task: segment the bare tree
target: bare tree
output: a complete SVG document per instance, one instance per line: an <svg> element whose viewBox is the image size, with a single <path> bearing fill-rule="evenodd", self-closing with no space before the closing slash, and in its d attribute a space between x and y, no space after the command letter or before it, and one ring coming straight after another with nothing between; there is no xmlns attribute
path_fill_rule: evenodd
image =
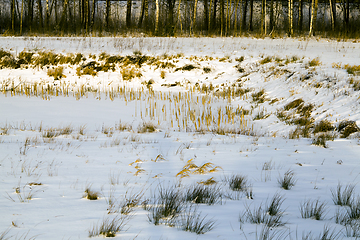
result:
<svg viewBox="0 0 360 240"><path fill-rule="evenodd" d="M131 16L132 4L132 0L127 0L127 4L126 17L126 24L127 28L130 28L131 26Z"/></svg>
<svg viewBox="0 0 360 240"><path fill-rule="evenodd" d="M310 25L309 36L315 35L314 34L316 24L317 14L318 4L318 0L312 0L312 4L311 9L312 7L311 16Z"/></svg>

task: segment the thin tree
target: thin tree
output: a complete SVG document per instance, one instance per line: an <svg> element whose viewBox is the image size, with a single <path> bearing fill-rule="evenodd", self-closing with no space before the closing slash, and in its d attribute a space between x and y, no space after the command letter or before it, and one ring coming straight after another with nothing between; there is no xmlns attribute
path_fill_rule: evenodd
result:
<svg viewBox="0 0 360 240"><path fill-rule="evenodd" d="M159 22L159 0L157 0L155 1L156 7L156 11L155 26L155 34L158 34L159 28L158 30Z"/></svg>
<svg viewBox="0 0 360 240"><path fill-rule="evenodd" d="M43 18L43 14L42 1L40 0L38 0L37 4L38 6L38 18L39 26L42 32L44 29Z"/></svg>
<svg viewBox="0 0 360 240"><path fill-rule="evenodd" d="M331 21L331 25L332 31L335 31L336 23L336 0L329 0L330 9Z"/></svg>
<svg viewBox="0 0 360 240"><path fill-rule="evenodd" d="M110 0L106 0L105 18L106 31L107 30L108 32L110 29Z"/></svg>
<svg viewBox="0 0 360 240"><path fill-rule="evenodd" d="M299 0L298 15L298 28L300 32L303 30L303 0Z"/></svg>
<svg viewBox="0 0 360 240"><path fill-rule="evenodd" d="M245 31L246 29L246 24L247 10L248 0L244 0L243 9L242 14L243 12L242 19L242 25L241 23L242 28L241 31Z"/></svg>
<svg viewBox="0 0 360 240"><path fill-rule="evenodd" d="M209 5L208 7L209 3L208 3L209 1L208 0L204 0L204 29L206 30L210 29L208 28L209 26Z"/></svg>
<svg viewBox="0 0 360 240"><path fill-rule="evenodd" d="M310 27L309 33L309 37L313 35L314 35L315 28L316 24L317 14L318 4L318 0L312 0L312 4L311 8L312 8L311 14Z"/></svg>
<svg viewBox="0 0 360 240"><path fill-rule="evenodd" d="M254 1L252 0L250 0L250 9L249 24L249 30L252 31L253 31L253 15Z"/></svg>
<svg viewBox="0 0 360 240"><path fill-rule="evenodd" d="M220 0L220 35L223 36L224 32L224 22L225 24L224 18L224 14L225 16L224 12L225 8L224 7L225 2L224 0Z"/></svg>
<svg viewBox="0 0 360 240"><path fill-rule="evenodd" d="M127 4L126 19L126 24L127 28L130 28L131 26L131 16L132 4L132 0L127 0Z"/></svg>
<svg viewBox="0 0 360 240"><path fill-rule="evenodd" d="M291 37L293 34L293 0L288 0L288 32Z"/></svg>
<svg viewBox="0 0 360 240"><path fill-rule="evenodd" d="M23 21L24 6L24 0L22 0L21 4L21 8L20 23L20 35L22 35Z"/></svg>

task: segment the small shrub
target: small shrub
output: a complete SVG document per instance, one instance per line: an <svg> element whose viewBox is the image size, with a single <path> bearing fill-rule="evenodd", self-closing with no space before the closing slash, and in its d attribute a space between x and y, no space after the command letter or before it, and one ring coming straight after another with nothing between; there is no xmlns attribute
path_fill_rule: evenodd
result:
<svg viewBox="0 0 360 240"><path fill-rule="evenodd" d="M210 231L214 228L215 222L216 221L210 220L206 220L206 216L202 217L200 212L198 213L196 208L193 210L191 206L188 211L184 212L181 216L180 224L180 228L185 231L193 232L199 235L200 234L205 234L205 233Z"/></svg>
<svg viewBox="0 0 360 240"><path fill-rule="evenodd" d="M130 81L134 78L137 77L135 78L139 78L143 75L142 74L138 69L133 67L129 68L123 67L120 71L122 78L125 81Z"/></svg>
<svg viewBox="0 0 360 240"><path fill-rule="evenodd" d="M91 186L90 186L85 189L85 193L84 197L90 200L97 200L99 197L99 192L96 192L91 190Z"/></svg>
<svg viewBox="0 0 360 240"><path fill-rule="evenodd" d="M343 191L342 188L343 187L339 182L335 191L335 189L331 189L332 197L332 199L335 205L346 206L351 206L352 201L353 201L355 185L349 184L347 184Z"/></svg>
<svg viewBox="0 0 360 240"><path fill-rule="evenodd" d="M20 67L20 65L12 55L8 56L7 55L3 57L0 60L0 68L7 68L16 69Z"/></svg>
<svg viewBox="0 0 360 240"><path fill-rule="evenodd" d="M295 173L291 170L287 170L289 171L286 171L283 177L278 179L278 183L280 184L281 188L285 189L286 190L290 190L294 185L295 187L296 180L294 178Z"/></svg>
<svg viewBox="0 0 360 240"><path fill-rule="evenodd" d="M47 72L47 75L50 77L54 77L54 80L59 80L64 77L66 77L63 73L63 67L61 66L59 67L53 68L49 68Z"/></svg>
<svg viewBox="0 0 360 240"><path fill-rule="evenodd" d="M308 118L310 117L313 110L315 106L312 104L309 104L305 105L301 105L298 107L296 112L302 116Z"/></svg>
<svg viewBox="0 0 360 240"><path fill-rule="evenodd" d="M191 64L187 64L182 67L178 68L177 69L176 67L175 72L180 70L185 71L190 71L194 69L195 69L199 68Z"/></svg>
<svg viewBox="0 0 360 240"><path fill-rule="evenodd" d="M327 148L326 141L330 140L333 141L335 137L333 134L326 133L322 133L317 135L313 138L312 143L313 145L320 146L326 148Z"/></svg>
<svg viewBox="0 0 360 240"><path fill-rule="evenodd" d="M242 56L238 58L235 58L235 61L241 62L244 61L244 56Z"/></svg>
<svg viewBox="0 0 360 240"><path fill-rule="evenodd" d="M57 130L53 128L49 128L51 129L47 129L42 132L42 134L43 138L47 138L51 139L60 135L60 132Z"/></svg>
<svg viewBox="0 0 360 240"><path fill-rule="evenodd" d="M201 185L197 184L199 185L194 185L189 187L186 191L185 194L185 200L189 202L198 203L196 204L202 203L206 204L211 205L215 204L221 201L222 195L220 187L216 185Z"/></svg>
<svg viewBox="0 0 360 240"><path fill-rule="evenodd" d="M321 65L321 63L318 58L316 58L312 59L311 61L309 61L308 65L311 67L317 66Z"/></svg>
<svg viewBox="0 0 360 240"><path fill-rule="evenodd" d="M34 54L35 53L27 52L25 50L21 52L20 52L18 56L18 60L19 64L30 64L31 62L32 57ZM1 58L1 53L0 55L0 60Z"/></svg>
<svg viewBox="0 0 360 240"><path fill-rule="evenodd" d="M273 57L268 56L264 58L258 63L262 64L265 64L271 62L273 59Z"/></svg>
<svg viewBox="0 0 360 240"><path fill-rule="evenodd" d="M320 132L326 132L334 130L334 126L332 125L330 121L326 120L322 120L314 126L313 134L314 132L314 134Z"/></svg>
<svg viewBox="0 0 360 240"><path fill-rule="evenodd" d="M205 73L209 73L213 70L209 67L203 67L204 74Z"/></svg>
<svg viewBox="0 0 360 240"><path fill-rule="evenodd" d="M160 74L161 79L165 79L166 73L165 71L161 71Z"/></svg>
<svg viewBox="0 0 360 240"><path fill-rule="evenodd" d="M351 134L355 132L359 132L360 130L360 129L357 125L355 121L350 121L346 120L341 122L340 123L338 127L338 131L341 133L341 137L344 138L348 137Z"/></svg>
<svg viewBox="0 0 360 240"><path fill-rule="evenodd" d="M348 64L347 63L344 67L346 70L348 74L355 75L359 75L360 73L360 65L356 66L358 65L354 65L352 66Z"/></svg>
<svg viewBox="0 0 360 240"><path fill-rule="evenodd" d="M263 103L265 102L265 90L263 89L262 88L259 92L255 93L254 93L251 95L253 99L254 102Z"/></svg>
<svg viewBox="0 0 360 240"><path fill-rule="evenodd" d="M145 133L149 132L149 133L157 131L156 130L156 126L153 124L149 122L144 122L143 124L138 127L138 133Z"/></svg>
<svg viewBox="0 0 360 240"><path fill-rule="evenodd" d="M302 218L314 218L315 220L319 220L323 219L326 208L326 204L325 202L321 202L318 200L310 201L312 200L306 200L300 204L300 211Z"/></svg>

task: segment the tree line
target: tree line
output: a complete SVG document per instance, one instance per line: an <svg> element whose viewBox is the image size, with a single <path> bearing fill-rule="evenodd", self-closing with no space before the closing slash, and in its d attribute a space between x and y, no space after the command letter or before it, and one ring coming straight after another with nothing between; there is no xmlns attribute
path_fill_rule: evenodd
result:
<svg viewBox="0 0 360 240"><path fill-rule="evenodd" d="M297 36L316 35L338 37L359 37L360 29L360 0L200 0L125 0L121 1L99 0L0 0L0 33L6 35L76 35L89 35L96 36L143 33L150 36L242 36L250 34L261 36L275 36L280 35Z"/></svg>

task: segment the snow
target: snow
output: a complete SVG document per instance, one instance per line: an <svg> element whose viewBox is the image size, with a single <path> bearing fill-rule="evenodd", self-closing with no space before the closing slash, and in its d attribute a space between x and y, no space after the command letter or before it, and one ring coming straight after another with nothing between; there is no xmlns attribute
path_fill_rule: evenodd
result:
<svg viewBox="0 0 360 240"><path fill-rule="evenodd" d="M0 234L10 230L5 236L17 239L88 239L90 230L105 218L118 216L126 218L125 228L116 234L116 239L259 239L264 224L240 223L239 218L247 208L253 210L257 205L265 208L276 192L285 199L281 207L284 225L270 230L279 239L300 239L309 232L315 238L327 227L339 235L340 239L356 239L347 236L345 227L335 222L335 214L338 209L347 209L333 204L332 193L338 185L358 184L360 172L360 139L357 133L342 139L337 133L334 141L326 141L327 148L312 145L312 138L289 139L289 135L296 127L278 119L277 114L285 105L298 98L314 105L312 115L316 124L325 118L337 126L342 120L353 120L360 126L360 91L355 91L348 82L351 77L358 81L358 76L351 76L343 69L333 68L332 63L359 65L360 43L317 39L187 38L76 38L0 37L0 47L16 55L22 51L52 51L59 53L99 54L105 52L111 55L132 55L134 51L153 56L182 54L174 62L177 68L192 63L199 68L191 71L176 71L165 68L166 78L160 78L160 69L144 64L141 77L126 82L121 79L120 69L110 72L99 72L97 76L76 76L76 67L65 66L66 77L57 82L47 75L46 68L0 69L0 88L7 80L16 84L27 83L68 84L74 92L83 84L101 93L89 93L79 99L74 96L49 96L46 101L40 96L0 94L0 213ZM162 224L156 226L149 221L150 212L140 205L147 200L150 204L159 187L179 185L184 192L191 186L211 178L216 179L224 197L214 205L192 204L202 216L215 221L214 229L200 235ZM211 108L216 117L219 109L224 113L226 108L250 110L250 114L244 117L249 135L233 134L220 135L200 128L190 118L190 108L198 116L209 111L204 106ZM217 89L241 83L241 87L251 91L245 95L228 99L188 90L198 84L210 87L210 83ZM143 197L128 217L119 213L108 214L108 195L113 193L117 205L139 192ZM325 218L321 220L300 217L300 203L310 199L326 203ZM225 179L234 174L245 175L252 186L254 197L250 199L229 189ZM191 159L198 166L211 162L213 167L218 166L217 171L181 178L176 176ZM294 171L295 185L289 190L281 189L277 180L288 170ZM281 66L274 61L263 65L258 62L268 55L285 59L297 56L297 61ZM220 125L223 129L232 128L240 129L244 123L238 113L232 122L224 116ZM74 131L50 139L43 137L44 130L63 129L68 126ZM126 87L127 93L111 99L105 92L117 87ZM157 125L156 132L139 133L138 128L145 122ZM92 201L83 197L87 187L100 193L100 199ZM252 101L252 95L264 89L266 100L262 104ZM142 82L154 80L152 88L155 93L151 95ZM121 123L131 126L132 130L119 131L115 129ZM308 62L316 57L322 63L318 66L309 67ZM258 112L268 114L268 118L253 120ZM210 56L215 59L195 59L190 56ZM202 67L211 67L211 73L204 73ZM179 110L179 122L171 111ZM135 100L128 99L131 93L140 97ZM236 66L242 67L246 73L239 73ZM31 200L20 200L33 193ZM270 164L270 170L264 170L264 164ZM216 127L217 123L210 123L210 130ZM176 87L163 86L180 82ZM235 61L243 55L244 62ZM105 135L105 128L113 132ZM209 101L208 105L202 105L202 101ZM84 134L80 134L80 128L84 128ZM32 182L42 184L29 186ZM356 186L354 197L359 191ZM145 170L136 174L137 169Z"/></svg>

